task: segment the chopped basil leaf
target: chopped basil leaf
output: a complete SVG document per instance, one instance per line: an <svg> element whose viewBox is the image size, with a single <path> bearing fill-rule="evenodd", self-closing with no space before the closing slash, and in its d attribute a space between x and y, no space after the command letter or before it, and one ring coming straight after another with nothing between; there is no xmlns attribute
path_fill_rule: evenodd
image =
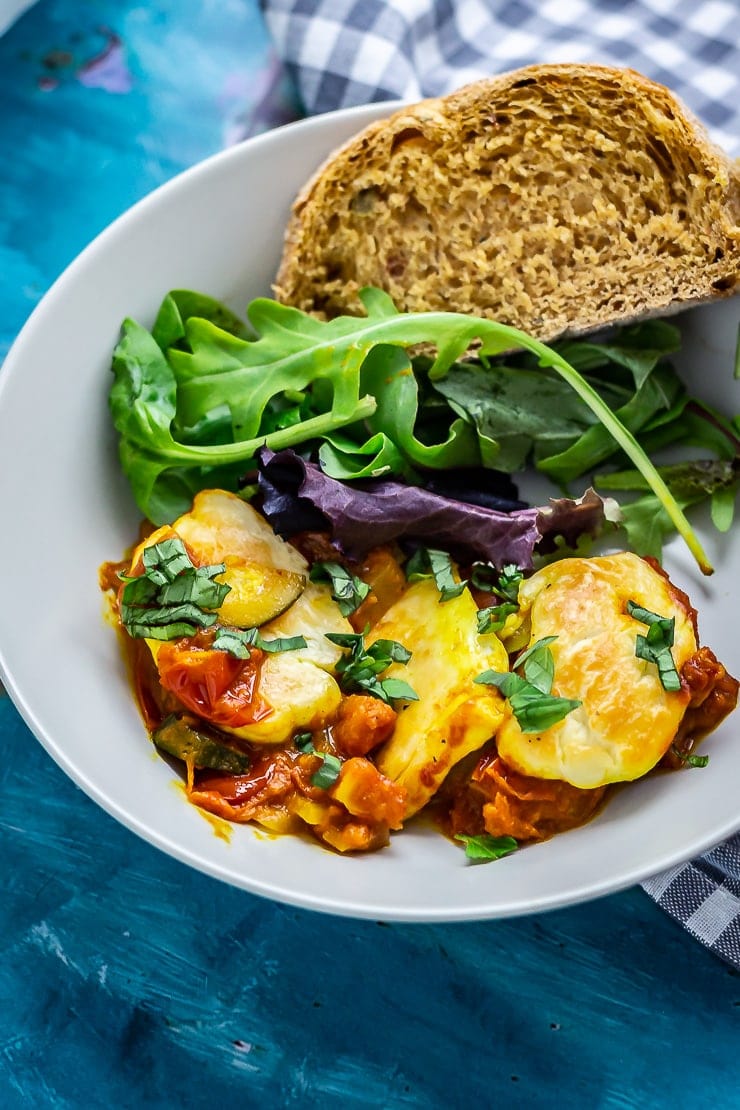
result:
<svg viewBox="0 0 740 1110"><path fill-rule="evenodd" d="M411 657L411 652L403 645L393 640L379 639L366 648L364 641L364 633L327 633L325 638L348 651L337 663L337 676L344 692L352 692L358 689L389 704L395 699L418 700L417 696L408 684L400 680L388 678L381 681L378 677L394 662L406 664Z"/></svg>
<svg viewBox="0 0 740 1110"><path fill-rule="evenodd" d="M550 694L554 677L554 661L549 646L557 637L553 635L541 639L533 644L517 658L514 668L518 670L523 667L526 680L543 693Z"/></svg>
<svg viewBox="0 0 740 1110"><path fill-rule="evenodd" d="M217 631L212 644L213 649L227 652L238 658L244 659L248 658L250 647L255 647L267 653L277 653L297 650L307 647L307 642L302 635L291 637L279 637L269 640L264 639L257 628L243 629L221 627Z"/></svg>
<svg viewBox="0 0 740 1110"><path fill-rule="evenodd" d="M544 694L534 687L514 695L509 701L523 733L539 733L548 729L562 720L583 703L579 700Z"/></svg>
<svg viewBox="0 0 740 1110"><path fill-rule="evenodd" d="M465 852L468 859L478 862L497 860L517 850L518 844L514 838L509 836L494 837L487 833L474 836L458 834L454 837L465 845Z"/></svg>
<svg viewBox="0 0 740 1110"><path fill-rule="evenodd" d="M523 578L523 572L514 564L506 564L499 573L491 563L475 562L473 566L471 576L471 583L476 589L492 593L504 601L517 604L519 586Z"/></svg>
<svg viewBox="0 0 740 1110"><path fill-rule="evenodd" d="M310 779L312 785L326 790L336 781L340 774L342 765L340 759L332 754L318 751L313 744L313 738L310 732L297 733L293 738L294 745L300 752L321 757L323 763Z"/></svg>
<svg viewBox="0 0 740 1110"><path fill-rule="evenodd" d="M518 610L518 604L507 602L485 608L478 611L477 616L477 630L480 635L499 631L503 628L508 616Z"/></svg>
<svg viewBox="0 0 740 1110"><path fill-rule="evenodd" d="M515 602L517 601L520 584L523 578L523 573L521 569L514 564L509 564L504 566L499 576L498 589L499 595Z"/></svg>
<svg viewBox="0 0 740 1110"><path fill-rule="evenodd" d="M451 557L448 553L440 550L420 547L407 562L405 570L407 579L411 582L429 578L433 578L440 593L440 602L445 602L460 596L466 587L466 581L455 581Z"/></svg>
<svg viewBox="0 0 740 1110"><path fill-rule="evenodd" d="M316 563L309 574L312 581L330 581L332 585L332 596L338 605L342 615L348 616L357 610L370 592L370 586L357 577L353 575L338 563L330 562Z"/></svg>
<svg viewBox="0 0 740 1110"><path fill-rule="evenodd" d="M391 678L381 680L380 685L387 699L391 701L397 700L418 701L418 696L409 684L402 680Z"/></svg>
<svg viewBox="0 0 740 1110"><path fill-rule="evenodd" d="M406 664L411 659L412 653L403 645L396 641L382 638L375 641L368 650L371 655L381 660L387 658L391 661Z"/></svg>
<svg viewBox="0 0 740 1110"><path fill-rule="evenodd" d="M152 581L161 584L173 581L178 574L193 568L193 564L188 555L184 543L177 536L143 548L142 562Z"/></svg>
<svg viewBox="0 0 740 1110"><path fill-rule="evenodd" d="M492 670L487 670L474 678L474 682L478 684L491 685L496 686L505 698L510 698L527 685L526 680L512 672L499 672Z"/></svg>
<svg viewBox="0 0 740 1110"><path fill-rule="evenodd" d="M525 677L512 672L485 671L474 679L476 683L496 686L508 700L512 711L523 733L539 733L558 723L582 704L579 700L551 695L554 672L554 662L548 645L557 637L552 636L542 638L525 651L515 663L515 668L524 667Z"/></svg>
<svg viewBox="0 0 740 1110"><path fill-rule="evenodd" d="M649 626L647 636L637 635L635 653L637 657L652 663L657 667L659 678L664 689L672 692L681 690L681 679L676 669L671 650L674 642L675 618L662 617L642 607L630 600L627 604L627 612L636 620Z"/></svg>
<svg viewBox="0 0 740 1110"><path fill-rule="evenodd" d="M216 582L215 577L225 571L224 564L196 567L192 562L182 541L176 536L144 548L142 555L143 574L134 576L122 576L124 582L120 611L123 625L131 637L167 640L193 635L198 629L212 626L216 620L215 610L219 608L231 588L227 584Z"/></svg>
<svg viewBox="0 0 740 1110"><path fill-rule="evenodd" d="M311 780L312 785L323 789L327 789L335 783L341 771L342 764L338 757L327 753L315 753L322 756L323 762L322 766L312 775Z"/></svg>
<svg viewBox="0 0 740 1110"><path fill-rule="evenodd" d="M683 752L672 744L671 751L684 765L692 767L705 767L709 761L709 756L705 755L698 755L687 752Z"/></svg>

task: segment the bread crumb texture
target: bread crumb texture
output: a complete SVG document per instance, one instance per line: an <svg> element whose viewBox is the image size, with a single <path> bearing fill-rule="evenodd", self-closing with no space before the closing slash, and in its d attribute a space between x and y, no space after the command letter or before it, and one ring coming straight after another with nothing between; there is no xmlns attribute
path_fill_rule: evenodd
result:
<svg viewBox="0 0 740 1110"><path fill-rule="evenodd" d="M367 284L385 289L401 311L445 310L484 315L546 339L679 308L687 304L733 293L740 280L740 169L718 150L671 92L632 71L581 65L541 65L476 83L448 96L404 108L360 133L324 164L295 201L275 290L280 300L326 318L345 313L363 314L357 291Z"/></svg>

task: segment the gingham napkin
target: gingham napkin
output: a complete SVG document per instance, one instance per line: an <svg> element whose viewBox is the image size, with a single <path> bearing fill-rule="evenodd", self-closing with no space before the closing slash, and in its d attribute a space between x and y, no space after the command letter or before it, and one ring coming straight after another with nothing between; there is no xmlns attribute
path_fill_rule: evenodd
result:
<svg viewBox="0 0 740 1110"><path fill-rule="evenodd" d="M265 19L280 54L292 74L308 114L393 98L418 98L443 94L474 80L531 63L584 61L631 67L672 88L704 123L716 141L732 154L740 154L740 0L437 0L262 0ZM740 969L740 838L739 834L698 859L644 882L643 888L666 911L709 948Z"/></svg>
<svg viewBox="0 0 740 1110"><path fill-rule="evenodd" d="M279 52L293 76L308 114L398 97L414 99L444 94L470 81L536 62L591 62L630 67L670 87L706 125L715 139L731 154L740 154L740 0L436 0L261 0L266 22Z"/></svg>

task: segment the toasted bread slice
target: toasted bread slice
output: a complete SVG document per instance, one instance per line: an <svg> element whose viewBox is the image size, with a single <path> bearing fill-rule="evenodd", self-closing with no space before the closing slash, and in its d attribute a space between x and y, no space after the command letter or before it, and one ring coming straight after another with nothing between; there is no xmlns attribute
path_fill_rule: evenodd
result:
<svg viewBox="0 0 740 1110"><path fill-rule="evenodd" d="M467 86L448 96L405 107L361 132L330 158L309 181L295 203L275 288L278 299L324 317L363 312L356 292L366 284L384 288L401 311L448 310L485 315L547 339L649 315L664 314L704 300L731 294L740 284L740 168L710 142L704 131L670 91L632 71L591 65L536 65Z"/></svg>

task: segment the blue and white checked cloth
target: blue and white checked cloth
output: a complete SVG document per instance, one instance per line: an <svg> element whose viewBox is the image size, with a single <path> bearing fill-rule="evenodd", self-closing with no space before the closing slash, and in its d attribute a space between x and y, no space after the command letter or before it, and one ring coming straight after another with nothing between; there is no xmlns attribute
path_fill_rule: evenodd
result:
<svg viewBox="0 0 740 1110"><path fill-rule="evenodd" d="M713 138L731 154L740 155L740 0L435 0L262 0L266 22L279 52L294 79L308 114L393 98L417 99L444 94L474 80L532 63L581 61L631 67L671 88L706 126ZM738 835L694 861L648 880L642 885L658 904L710 949L740 969L740 839Z"/></svg>
<svg viewBox="0 0 740 1110"><path fill-rule="evenodd" d="M295 80L308 114L382 100L442 95L469 82L532 63L555 62L589 62L630 67L670 87L705 124L715 140L734 156L740 154L740 0L435 0L262 0L266 22L279 52Z"/></svg>

